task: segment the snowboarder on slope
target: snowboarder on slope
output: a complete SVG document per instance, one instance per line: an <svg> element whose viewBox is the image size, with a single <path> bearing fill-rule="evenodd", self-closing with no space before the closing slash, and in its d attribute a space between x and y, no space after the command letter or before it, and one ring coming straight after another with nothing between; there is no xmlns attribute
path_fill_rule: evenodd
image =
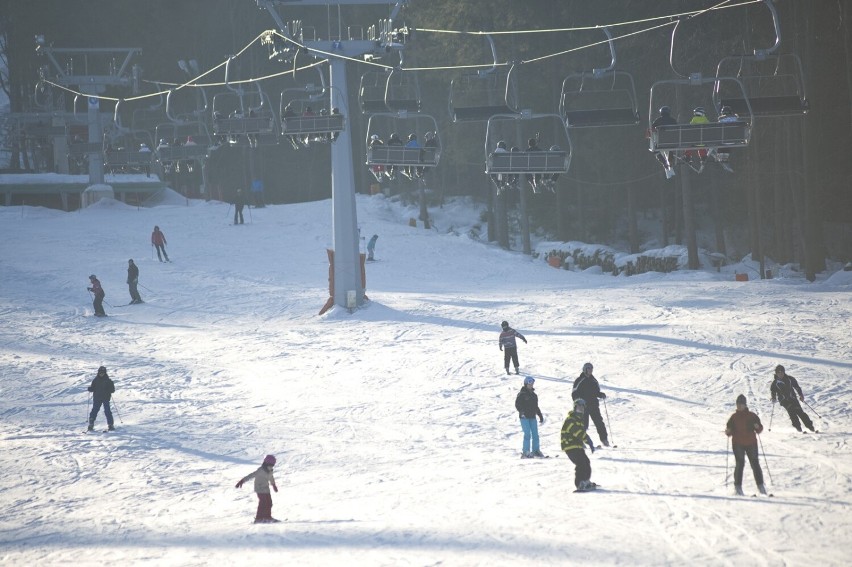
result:
<svg viewBox="0 0 852 567"><path fill-rule="evenodd" d="M804 401L804 397L801 389L796 379L792 376L786 374L785 369L782 365L777 365L775 369L774 378L770 388L771 394L771 400L773 404L777 401L786 409L791 420L793 427L799 431L805 433L802 429L799 418L809 430L815 431L812 421L802 408L799 401ZM796 399L797 393L799 400Z"/></svg>
<svg viewBox="0 0 852 567"><path fill-rule="evenodd" d="M540 423L544 424L544 417L538 405L538 397L534 390L534 385L535 379L529 376L524 379L524 385L516 396L515 407L518 411L523 434L522 458L545 458L540 449L540 444L536 419L537 415ZM532 441L532 447L529 446Z"/></svg>
<svg viewBox="0 0 852 567"><path fill-rule="evenodd" d="M114 384L107 374L107 370L104 366L100 366L96 375L87 390L92 393L93 406L89 416L88 431L94 430L94 422L102 405L107 420L108 430L113 431L115 430L113 417L110 406L111 395L115 392Z"/></svg>
<svg viewBox="0 0 852 567"><path fill-rule="evenodd" d="M599 383L592 373L593 369L592 363L588 362L583 365L583 371L575 381L572 390L572 399L583 398L586 402L586 410L584 414L584 425L587 430L589 423L589 417L594 422L597 432L603 446L609 447L608 434L602 417L600 411L599 399L606 399L606 394L600 391Z"/></svg>
<svg viewBox="0 0 852 567"><path fill-rule="evenodd" d="M93 305L95 316L102 317L107 316L103 308L103 302L105 294L100 282L93 273L89 278L91 286L86 289L94 294Z"/></svg>
<svg viewBox="0 0 852 567"><path fill-rule="evenodd" d="M504 366L507 374L510 374L510 361L513 362L515 369L515 375L519 374L519 363L518 359L516 337L521 339L527 345L527 341L524 336L509 326L508 321L502 321L501 325L502 331L499 336L499 349L504 352Z"/></svg>
<svg viewBox="0 0 852 567"><path fill-rule="evenodd" d="M728 420L725 431L726 435L731 437L732 447L735 458L734 485L737 495L743 496L742 483L745 460L747 456L754 475L755 481L761 494L767 494L764 482L762 470L759 462L757 434L762 433L763 427L758 416L748 409L746 397L741 394L736 398L736 411Z"/></svg>
<svg viewBox="0 0 852 567"><path fill-rule="evenodd" d="M584 423L584 415L586 408L586 403L581 397L574 401L574 408L569 413L565 420L561 429L561 448L575 466L575 486L578 491L593 490L597 485L590 481L591 473L591 467L589 459L585 452L584 444L588 444L593 454L595 449L586 431Z"/></svg>
<svg viewBox="0 0 852 567"><path fill-rule="evenodd" d="M279 492L273 474L273 469L276 463L276 458L272 455L266 455L260 467L252 473L246 476L236 483L236 488L241 488L244 483L254 477L254 489L257 495L258 501L255 523L271 523L280 521L271 516L272 502L270 490L270 484L275 492Z"/></svg>

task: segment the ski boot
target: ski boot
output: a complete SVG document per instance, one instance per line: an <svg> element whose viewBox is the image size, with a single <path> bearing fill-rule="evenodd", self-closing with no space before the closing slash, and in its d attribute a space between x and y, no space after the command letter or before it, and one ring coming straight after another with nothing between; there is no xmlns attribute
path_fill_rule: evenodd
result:
<svg viewBox="0 0 852 567"><path fill-rule="evenodd" d="M94 430L94 426L93 422L89 422L87 429L87 431L92 431Z"/></svg>
<svg viewBox="0 0 852 567"><path fill-rule="evenodd" d="M760 483L762 484L758 484L758 489L761 494L766 495L767 495L767 491L764 484Z"/></svg>
<svg viewBox="0 0 852 567"><path fill-rule="evenodd" d="M736 495L743 496L744 496L744 493L741 485L735 485L735 489Z"/></svg>

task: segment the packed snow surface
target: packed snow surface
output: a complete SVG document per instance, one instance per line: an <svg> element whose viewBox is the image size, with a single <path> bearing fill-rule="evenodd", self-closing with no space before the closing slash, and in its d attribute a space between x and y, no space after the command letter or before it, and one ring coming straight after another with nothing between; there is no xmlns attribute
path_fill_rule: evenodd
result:
<svg viewBox="0 0 852 567"><path fill-rule="evenodd" d="M366 265L368 304L352 313L340 307L318 316L328 296L327 248L332 247L330 201L246 210L246 225L233 226L229 204L166 198L150 208L134 208L110 199L73 213L30 207L0 207L0 467L0 564L7 565L490 565L849 565L852 560L852 472L850 382L852 374L852 272L824 274L813 284L791 271L773 280L735 281L731 271L684 271L628 277L553 269L543 260L483 243L474 234L479 211L463 199L433 210L433 229L408 226L417 211L382 196L357 197L358 219L363 237L379 234L375 261ZM603 408L615 447L590 454L597 493L573 494L573 464L560 452L559 429L570 406L572 383L589 360L607 398ZM745 497L733 496L733 460L723 429L740 392L762 419L761 463L772 498L757 497L751 470L745 466ZM798 378L819 434L798 434L781 408L770 404L769 382L776 363ZM542 450L552 458L520 460L522 433L513 403L525 375L532 375L546 421L540 426ZM255 526L252 482L236 490L235 481L255 470L268 452L278 457L273 513L283 523ZM103 411L93 433L85 434L89 384L102 364L115 382L116 433L106 433ZM507 320L530 341L519 346L521 376L505 375L497 340L500 320ZM106 291L108 319L95 319L87 287L89 274L97 274ZM138 263L143 304L128 306L127 259ZM171 264L158 262L149 243L154 224L165 232Z"/></svg>

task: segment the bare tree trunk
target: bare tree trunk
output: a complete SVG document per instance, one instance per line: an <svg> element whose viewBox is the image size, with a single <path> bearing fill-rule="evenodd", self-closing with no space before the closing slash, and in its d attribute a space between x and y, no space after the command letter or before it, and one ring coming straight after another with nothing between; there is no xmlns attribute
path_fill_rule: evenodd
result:
<svg viewBox="0 0 852 567"><path fill-rule="evenodd" d="M629 245L630 253L634 254L639 252L638 231L637 221L635 187L631 186L628 188L627 203L628 226L629 238Z"/></svg>
<svg viewBox="0 0 852 567"><path fill-rule="evenodd" d="M695 270L699 268L699 263L694 212L693 197L691 183L686 166L682 166L681 169L682 196L684 227L686 237L688 257L688 269Z"/></svg>
<svg viewBox="0 0 852 567"><path fill-rule="evenodd" d="M662 183L660 189L661 229L661 246L665 247L668 246L671 229L671 218L670 209L668 201L668 184Z"/></svg>

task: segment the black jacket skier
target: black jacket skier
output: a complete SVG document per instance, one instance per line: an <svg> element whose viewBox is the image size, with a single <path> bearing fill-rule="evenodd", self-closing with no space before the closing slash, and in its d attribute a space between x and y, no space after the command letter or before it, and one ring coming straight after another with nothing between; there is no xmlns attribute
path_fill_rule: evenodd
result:
<svg viewBox="0 0 852 567"><path fill-rule="evenodd" d="M770 389L772 403L779 402L781 406L786 409L791 420L793 427L803 433L800 421L811 431L815 431L812 421L809 417L803 410L799 402L804 400L803 393L797 381L793 376L787 375L783 366L776 366L774 377Z"/></svg>
<svg viewBox="0 0 852 567"><path fill-rule="evenodd" d="M115 391L114 382L109 378L106 367L102 366L99 369L96 377L88 388L88 391L92 393L92 398L93 406L89 417L88 430L91 431L94 427L94 423L101 406L103 406L106 417L109 430L114 430L114 423L110 405L111 396Z"/></svg>
<svg viewBox="0 0 852 567"><path fill-rule="evenodd" d="M583 415L584 425L588 429L589 420L590 416L594 423L600 439L603 446L609 446L608 439L608 434L602 417L600 411L598 400L607 397L604 393L600 391L599 383L592 373L593 366L590 362L583 365L583 371L575 381L572 390L572 400L582 399L585 400L585 411Z"/></svg>

